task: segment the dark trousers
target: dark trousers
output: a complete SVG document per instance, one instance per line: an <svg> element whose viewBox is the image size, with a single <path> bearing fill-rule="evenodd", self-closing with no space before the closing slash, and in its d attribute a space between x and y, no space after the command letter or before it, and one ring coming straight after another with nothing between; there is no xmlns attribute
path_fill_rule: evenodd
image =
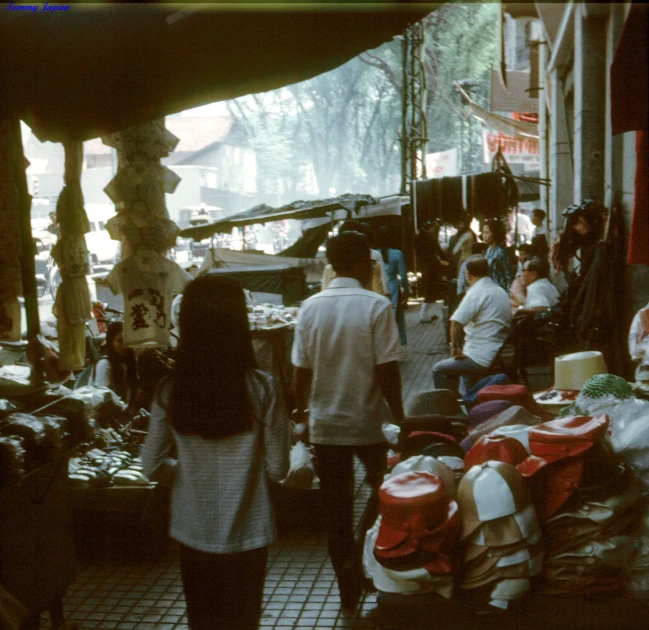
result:
<svg viewBox="0 0 649 630"><path fill-rule="evenodd" d="M362 546L355 543L353 526L354 486L353 458L355 454L362 462L366 470L366 481L372 488L372 494L363 522L363 533L372 525L378 514L378 492L387 468L387 442L358 446L314 445L316 460L316 471L319 477L327 528L329 554L339 585L348 580L362 577Z"/></svg>
<svg viewBox="0 0 649 630"><path fill-rule="evenodd" d="M268 554L268 547L232 554L215 554L202 552L180 544L180 565L183 588L187 607L188 625L193 630L257 630L260 617Z"/></svg>

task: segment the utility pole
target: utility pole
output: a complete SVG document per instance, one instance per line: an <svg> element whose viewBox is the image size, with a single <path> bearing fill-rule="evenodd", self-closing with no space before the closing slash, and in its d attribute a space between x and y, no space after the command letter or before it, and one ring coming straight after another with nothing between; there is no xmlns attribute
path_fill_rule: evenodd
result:
<svg viewBox="0 0 649 630"><path fill-rule="evenodd" d="M424 23L420 21L412 25L405 33L402 40L402 130L401 134L402 166L401 194L407 194L411 192L412 181L422 177L426 178L425 156L428 140L426 114L426 72L424 60L424 44L425 30Z"/></svg>

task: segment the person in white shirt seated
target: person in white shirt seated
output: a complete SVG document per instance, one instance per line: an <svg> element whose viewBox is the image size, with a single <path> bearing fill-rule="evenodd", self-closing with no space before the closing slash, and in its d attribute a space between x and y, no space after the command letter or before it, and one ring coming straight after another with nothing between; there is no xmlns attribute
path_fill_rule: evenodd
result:
<svg viewBox="0 0 649 630"><path fill-rule="evenodd" d="M525 304L517 309L516 315L530 315L542 312L557 305L560 298L558 291L548 279L550 268L548 260L534 257L524 262L522 277L522 281L526 288L526 295Z"/></svg>
<svg viewBox="0 0 649 630"><path fill-rule="evenodd" d="M466 278L469 288L459 307L451 317L450 338L451 358L437 363L433 369L433 378L435 389L449 389L457 393L459 379L462 378L464 391L487 373L507 337L512 325L512 315L508 294L488 276L490 272L488 262L484 256L474 255L466 261ZM465 338L463 346L461 341L463 333Z"/></svg>
<svg viewBox="0 0 649 630"><path fill-rule="evenodd" d="M549 240L547 227L545 226L545 222L547 214L544 210L538 208L533 210L531 221L534 226L532 234L532 243L533 249L536 255L545 258L549 256Z"/></svg>

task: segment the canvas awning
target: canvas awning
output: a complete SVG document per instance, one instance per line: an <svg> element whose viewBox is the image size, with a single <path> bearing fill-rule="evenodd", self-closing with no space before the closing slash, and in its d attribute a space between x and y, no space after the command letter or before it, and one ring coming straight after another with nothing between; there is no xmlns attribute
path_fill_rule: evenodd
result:
<svg viewBox="0 0 649 630"><path fill-rule="evenodd" d="M287 219L303 219L325 217L338 210L345 210L351 213L356 213L360 207L377 203L376 199L369 195L358 195L346 194L335 198L310 201L297 201L279 208L275 208L262 204L222 220L201 226L192 227L181 231L179 236L199 240L208 238L217 233L230 233L234 227L242 227L255 224L260 224Z"/></svg>
<svg viewBox="0 0 649 630"><path fill-rule="evenodd" d="M526 137L539 138L538 125L514 120L491 112L474 102L468 94L461 87L456 86L464 99L471 109L472 115L486 124L489 128L508 135L513 135Z"/></svg>
<svg viewBox="0 0 649 630"><path fill-rule="evenodd" d="M4 118L22 118L40 140L91 139L207 103L265 91L302 81L340 66L362 52L385 43L444 3L409 3L334 4L310 3L273 5L254 4L195 5L179 10L180 5L158 4L70 4L68 10L44 12L40 3L33 14L18 2L0 12L0 111Z"/></svg>

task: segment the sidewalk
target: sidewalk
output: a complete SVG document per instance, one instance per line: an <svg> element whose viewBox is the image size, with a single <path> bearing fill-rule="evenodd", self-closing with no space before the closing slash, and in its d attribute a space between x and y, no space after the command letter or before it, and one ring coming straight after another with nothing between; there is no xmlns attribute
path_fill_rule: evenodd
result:
<svg viewBox="0 0 649 630"><path fill-rule="evenodd" d="M67 620L78 622L79 629L158 630L182 630L187 628L184 602L176 550L171 546L162 558L154 562L89 563L79 566L76 580L68 590L64 605ZM277 544L271 548L260 628L368 629L376 626L365 616L375 607L376 595L366 595L353 614L341 612L337 586L327 552L326 538L322 531L308 531L283 532ZM401 365L405 407L419 391L432 388L431 371L434 363L447 356L446 328L439 321L423 325L418 323L418 305L411 304L406 314L408 341L405 358ZM369 495L369 488L362 483L363 472L360 466L356 469L356 522L358 526ZM45 615L42 628L50 627Z"/></svg>

